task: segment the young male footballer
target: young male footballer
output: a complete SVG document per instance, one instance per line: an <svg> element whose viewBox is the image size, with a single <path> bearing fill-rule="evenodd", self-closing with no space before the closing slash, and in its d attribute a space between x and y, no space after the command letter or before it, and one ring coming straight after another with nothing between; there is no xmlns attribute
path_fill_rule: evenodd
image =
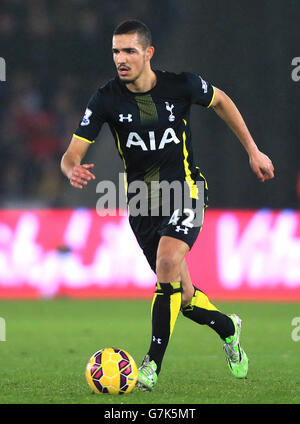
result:
<svg viewBox="0 0 300 424"><path fill-rule="evenodd" d="M112 43L113 58L117 71L117 77L95 92L88 104L83 118L73 136L69 146L62 158L61 168L73 187L80 189L96 176L91 172L94 164L81 163L87 150L94 141L104 122L108 123L124 165L128 184L137 181L144 181L149 188L153 181L186 184L189 190L189 197L192 202L197 200L199 192L199 181L204 187L201 211L184 204L176 209L174 199L170 199L170 213L162 213L164 196L158 196L148 208L148 214L132 215L129 208L129 221L136 238L157 278L156 289L151 306L152 335L149 349L138 371L138 387L147 390L153 390L160 371L164 355L180 309L184 316L200 324L210 326L222 339L227 362L233 375L238 378L245 378L248 370L248 357L240 345L241 320L236 314L226 315L219 311L209 300L206 294L192 284L185 257L194 244L202 226L203 212L207 205L207 183L193 160L190 124L190 107L194 104L213 109L231 129L242 144L249 156L250 167L261 182L272 179L274 170L271 160L260 151L252 138L242 117L234 103L225 93L194 73L184 72L178 74L151 69L151 60L154 53L149 28L139 20L129 20L120 24L114 31ZM128 203L132 196L128 193Z"/></svg>

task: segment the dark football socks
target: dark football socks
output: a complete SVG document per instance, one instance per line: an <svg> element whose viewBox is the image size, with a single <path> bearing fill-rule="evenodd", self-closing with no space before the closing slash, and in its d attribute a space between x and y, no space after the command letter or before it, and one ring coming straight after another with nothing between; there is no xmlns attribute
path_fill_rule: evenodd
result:
<svg viewBox="0 0 300 424"><path fill-rule="evenodd" d="M195 287L194 295L190 303L182 308L181 309L184 316L194 321L199 324L203 325L207 325L211 328L216 331L223 341L227 337L234 334L235 330L234 324L231 319L226 315L222 313L211 303L206 295L202 291Z"/></svg>
<svg viewBox="0 0 300 424"><path fill-rule="evenodd" d="M152 324L152 338L148 354L150 356L150 360L154 360L157 366L157 374L160 372L161 364L176 321L181 307L181 294L182 290L180 282L159 283L155 284L157 288L154 294L151 310Z"/></svg>

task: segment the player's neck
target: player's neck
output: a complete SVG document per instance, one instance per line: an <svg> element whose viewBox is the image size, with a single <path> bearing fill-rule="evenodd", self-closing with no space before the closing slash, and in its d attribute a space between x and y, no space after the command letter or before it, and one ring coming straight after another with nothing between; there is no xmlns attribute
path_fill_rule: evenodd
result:
<svg viewBox="0 0 300 424"><path fill-rule="evenodd" d="M144 93L150 91L155 86L157 82L157 78L155 73L150 67L146 72L142 72L144 73L137 79L133 82L125 85L131 91L137 93Z"/></svg>

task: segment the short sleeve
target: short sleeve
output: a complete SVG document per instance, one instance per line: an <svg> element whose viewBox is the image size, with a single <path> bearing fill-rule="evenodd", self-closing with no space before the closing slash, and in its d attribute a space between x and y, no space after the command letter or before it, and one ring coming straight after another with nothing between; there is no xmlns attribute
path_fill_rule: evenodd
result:
<svg viewBox="0 0 300 424"><path fill-rule="evenodd" d="M85 110L84 115L75 132L74 135L78 138L93 144L100 131L103 124L107 121L105 103L104 95L99 88L90 99Z"/></svg>
<svg viewBox="0 0 300 424"><path fill-rule="evenodd" d="M215 92L213 86L209 82L204 80L200 75L192 73L186 73L187 82L188 90L190 95L191 103L200 105L209 108L213 101Z"/></svg>

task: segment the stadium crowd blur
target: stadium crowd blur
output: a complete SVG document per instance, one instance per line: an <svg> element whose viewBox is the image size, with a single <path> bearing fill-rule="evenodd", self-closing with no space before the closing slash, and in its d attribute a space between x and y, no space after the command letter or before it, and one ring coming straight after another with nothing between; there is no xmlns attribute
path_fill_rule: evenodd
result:
<svg viewBox="0 0 300 424"><path fill-rule="evenodd" d="M1 206L30 205L65 206L63 189L64 179L59 168L60 159L68 144L82 116L83 110L92 92L105 81L113 77L113 63L111 57L111 38L114 27L124 19L138 17L152 23L153 32L159 35L158 28L163 24L166 29L168 24L168 6L164 9L166 13L156 14L152 0L129 0L124 9L122 0L107 1L91 0L1 0L0 19L0 54L7 62L7 82L1 85L0 100L0 182Z"/></svg>
<svg viewBox="0 0 300 424"><path fill-rule="evenodd" d="M282 1L263 2L257 9L250 0L241 3L230 0L230 9L220 1L208 2L173 0L70 0L1 0L0 13L0 57L5 58L7 75L6 82L0 82L0 207L95 206L95 185L80 192L72 189L60 171L59 161L81 119L89 98L96 88L115 76L111 52L111 38L114 27L126 18L140 18L151 28L156 52L153 59L154 67L179 72L183 70L197 72L225 91L236 101L258 145L274 161L276 178L266 185L257 183L248 165L244 151L224 125L210 111L193 120L194 152L203 161L200 165L210 184L210 205L214 207L300 207L299 130L299 84L291 79L290 61L298 52L300 6L298 1L291 1L287 9ZM124 170L112 142L105 144L109 137L108 131L101 130L102 141L93 145L93 162L98 165L96 179L116 179L111 169Z"/></svg>

